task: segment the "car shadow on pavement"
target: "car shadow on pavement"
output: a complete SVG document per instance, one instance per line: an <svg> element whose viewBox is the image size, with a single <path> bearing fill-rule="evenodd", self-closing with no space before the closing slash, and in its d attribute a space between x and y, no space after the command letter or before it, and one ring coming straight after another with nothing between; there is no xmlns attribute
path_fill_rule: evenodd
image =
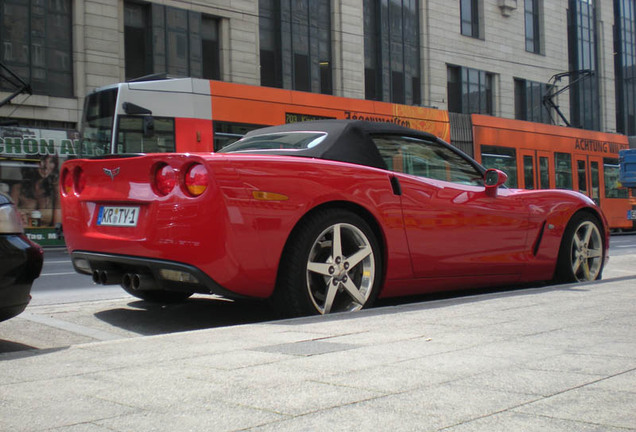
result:
<svg viewBox="0 0 636 432"><path fill-rule="evenodd" d="M36 349L36 348L31 346L2 339L0 339L0 355L7 353Z"/></svg>
<svg viewBox="0 0 636 432"><path fill-rule="evenodd" d="M113 326L141 335L155 335L280 320L282 325L295 320L282 320L266 301L231 301L217 298L195 297L180 303L168 304L160 304L139 300L128 303L126 307L105 310L95 313L95 317ZM378 300L373 308L362 311L365 315L374 314L395 313L397 307L402 311L430 308L444 307L450 304L484 301L496 297L539 295L544 292L558 290L586 290L593 289L593 285L632 279L636 276L627 276L607 279L599 281L558 285L538 284L452 291L414 296L384 299ZM307 317L304 319L354 319L359 314L340 313L328 317Z"/></svg>
<svg viewBox="0 0 636 432"><path fill-rule="evenodd" d="M106 310L95 313L95 317L116 327L142 335L154 335L229 326L274 320L278 317L265 301L230 301L222 299L208 298L191 298L183 302L172 304L158 304L140 300L129 303L126 308L119 308Z"/></svg>

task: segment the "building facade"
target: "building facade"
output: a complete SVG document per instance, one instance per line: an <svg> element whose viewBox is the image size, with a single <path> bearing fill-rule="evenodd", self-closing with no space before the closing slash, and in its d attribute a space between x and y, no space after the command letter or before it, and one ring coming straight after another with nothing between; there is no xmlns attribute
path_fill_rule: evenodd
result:
<svg viewBox="0 0 636 432"><path fill-rule="evenodd" d="M552 113L552 122L603 131L635 134L635 88L633 83L636 7L634 0L599 1L595 0L398 0L248 0L227 2L220 0L183 1L179 0L1 0L0 39L2 46L0 61L31 86L32 95L22 94L0 108L2 121L41 127L74 128L78 123L84 96L93 88L149 74L164 73L177 76L194 76L236 82L435 107L456 112L479 112L497 116L548 122L541 96L573 84L554 98L564 118ZM0 82L0 97L9 97L16 87L4 78Z"/></svg>
<svg viewBox="0 0 636 432"><path fill-rule="evenodd" d="M460 114L475 113L636 135L636 88L634 81L636 54L636 0L253 0L0 0L0 186L5 192L21 181L23 167L51 165L58 170L62 158L73 155L73 132L78 126L85 95L94 88L153 74L196 77L438 108ZM54 214L41 221L54 226ZM553 105L544 104L546 94ZM28 87L31 94L19 90Z"/></svg>

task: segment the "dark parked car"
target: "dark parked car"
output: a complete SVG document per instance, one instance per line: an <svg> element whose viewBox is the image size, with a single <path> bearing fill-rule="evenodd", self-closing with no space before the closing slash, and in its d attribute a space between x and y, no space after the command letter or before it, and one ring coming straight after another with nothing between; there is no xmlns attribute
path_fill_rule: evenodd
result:
<svg viewBox="0 0 636 432"><path fill-rule="evenodd" d="M13 202L8 195L0 193L0 321L4 321L21 313L27 306L31 298L30 292L33 281L40 275L43 261L43 252L41 247L30 240L25 235L19 215Z"/></svg>

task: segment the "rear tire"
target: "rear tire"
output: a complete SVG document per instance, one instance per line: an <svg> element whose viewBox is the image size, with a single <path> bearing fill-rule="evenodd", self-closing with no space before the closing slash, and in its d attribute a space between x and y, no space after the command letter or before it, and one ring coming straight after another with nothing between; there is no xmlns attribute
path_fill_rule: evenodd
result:
<svg viewBox="0 0 636 432"><path fill-rule="evenodd" d="M366 221L352 212L342 209L325 209L313 214L309 217L290 239L281 260L277 287L272 299L276 308L285 316L301 316L360 310L371 305L375 299L382 281L382 262L380 250L376 236Z"/></svg>
<svg viewBox="0 0 636 432"><path fill-rule="evenodd" d="M604 262L604 245L602 225L594 215L584 212L575 214L566 227L560 246L555 279L557 283L585 282L601 279Z"/></svg>

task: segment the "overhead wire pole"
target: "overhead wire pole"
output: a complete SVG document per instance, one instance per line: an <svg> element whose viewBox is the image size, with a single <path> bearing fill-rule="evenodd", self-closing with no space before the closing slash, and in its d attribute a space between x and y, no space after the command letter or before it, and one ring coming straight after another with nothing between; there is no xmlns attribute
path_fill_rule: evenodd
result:
<svg viewBox="0 0 636 432"><path fill-rule="evenodd" d="M30 96L32 93L32 89L29 83L26 82L22 79L5 65L0 61L0 78L2 78L9 82L16 90L10 95L1 101L0 102L0 107L1 107L8 103L21 93L28 93Z"/></svg>
<svg viewBox="0 0 636 432"><path fill-rule="evenodd" d="M576 83L590 76L594 75L594 71L589 69L582 69L584 70L569 71L556 74L551 77L548 82L553 82L549 86L548 91L544 94L542 102L549 112L551 108L554 109L559 116L564 122L566 126L571 127L571 124L554 101L556 97L567 90ZM563 77L572 77L574 74L579 76L574 80L569 82L569 84L563 87L556 92L551 92L551 90Z"/></svg>

